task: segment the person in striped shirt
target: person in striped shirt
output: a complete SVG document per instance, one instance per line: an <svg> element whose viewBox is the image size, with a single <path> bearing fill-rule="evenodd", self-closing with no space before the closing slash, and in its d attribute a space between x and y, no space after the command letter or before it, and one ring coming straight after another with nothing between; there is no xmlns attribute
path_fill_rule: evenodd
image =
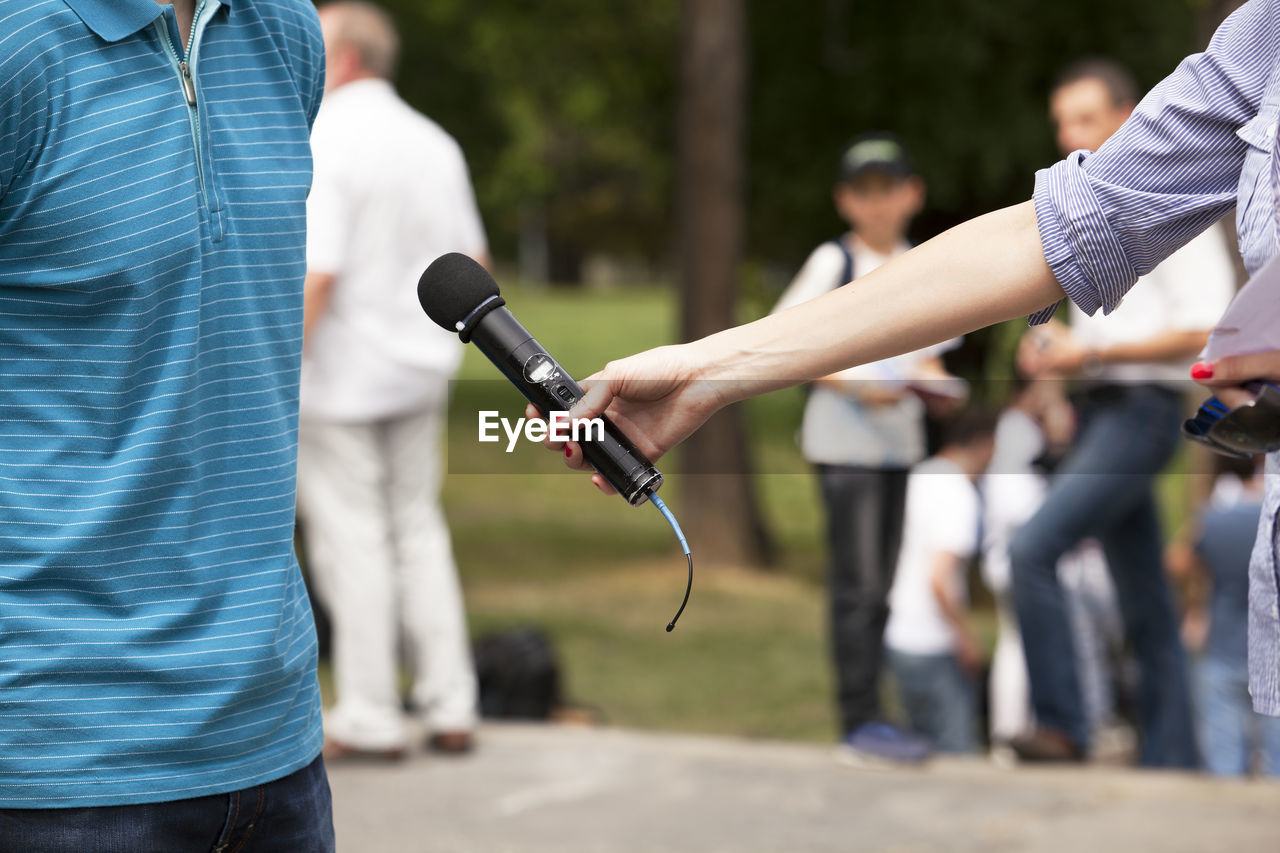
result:
<svg viewBox="0 0 1280 853"><path fill-rule="evenodd" d="M1277 149L1277 121L1280 117L1280 0L1251 0L1224 21L1205 52L1189 56L1142 100L1126 123L1097 152L1077 151L1037 175L1032 200L966 222L886 264L861 280L858 288L844 288L766 318L681 346L662 348L612 362L584 384L588 390L571 415L586 418L608 410L621 415L641 450L655 459L692 432L715 411L730 402L943 341L985 325L1027 314L1035 324L1046 322L1065 296L1086 314L1111 313L1137 280L1234 208L1245 265L1252 274L1278 254L1280 153ZM1277 514L1280 510L1280 454L1268 458L1267 496L1250 572L1250 683L1255 709L1280 717L1280 589L1277 585ZM1280 375L1280 353L1262 353L1192 367L1192 378L1221 385ZM586 468L580 449L570 446L567 465Z"/></svg>
<svg viewBox="0 0 1280 853"><path fill-rule="evenodd" d="M307 0L0 0L0 532L0 849L25 851L148 850L332 851L331 800L320 754L322 739L313 618L292 548L307 191L311 180L309 133L323 90L324 56L316 11Z"/></svg>

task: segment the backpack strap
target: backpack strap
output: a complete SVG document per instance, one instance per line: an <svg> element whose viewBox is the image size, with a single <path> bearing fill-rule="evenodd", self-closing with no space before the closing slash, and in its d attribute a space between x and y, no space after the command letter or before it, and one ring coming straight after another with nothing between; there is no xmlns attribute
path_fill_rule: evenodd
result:
<svg viewBox="0 0 1280 853"><path fill-rule="evenodd" d="M829 241L839 248L844 258L844 264L842 268L841 278L835 282L832 289L836 289L849 283L853 280L855 271L853 254L842 237L836 237ZM813 388L812 383L805 383L803 387L805 391L806 398Z"/></svg>
<svg viewBox="0 0 1280 853"><path fill-rule="evenodd" d="M829 241L841 250L844 260L841 277L836 283L835 287L843 286L853 280L855 272L853 255L846 243L840 236Z"/></svg>

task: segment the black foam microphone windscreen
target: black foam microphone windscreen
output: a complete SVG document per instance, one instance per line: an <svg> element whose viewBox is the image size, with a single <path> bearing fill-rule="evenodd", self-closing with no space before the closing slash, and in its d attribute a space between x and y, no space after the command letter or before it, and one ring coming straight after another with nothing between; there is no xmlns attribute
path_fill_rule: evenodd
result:
<svg viewBox="0 0 1280 853"><path fill-rule="evenodd" d="M494 278L472 258L460 253L449 253L439 257L429 265L420 278L417 290L419 301L426 314L436 323L452 333L457 333L475 309L494 297L499 297L499 288Z"/></svg>

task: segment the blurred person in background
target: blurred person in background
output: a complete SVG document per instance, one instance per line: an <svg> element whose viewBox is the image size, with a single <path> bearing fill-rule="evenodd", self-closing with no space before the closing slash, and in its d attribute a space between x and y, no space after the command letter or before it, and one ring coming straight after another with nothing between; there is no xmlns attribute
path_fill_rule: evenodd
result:
<svg viewBox="0 0 1280 853"><path fill-rule="evenodd" d="M1015 374L1010 402L1001 414L996 433L995 459L983 481L984 511L983 578L995 597L998 632L989 685L991 740L1003 753L1014 739L1034 732L1025 657L1012 599L1012 570L1008 547L1015 533L1043 503L1051 474L1067 452L1075 432L1075 413L1059 379L1047 378L1031 381ZM1057 574L1067 599L1078 672L1095 758L1129 750L1133 735L1117 722L1114 659L1123 648L1124 630L1102 548L1096 539L1086 538L1058 559Z"/></svg>
<svg viewBox="0 0 1280 853"><path fill-rule="evenodd" d="M990 411L973 407L943 425L942 445L936 454L913 468L909 476L902 548L889 598L890 611L885 633L887 660L913 731L928 738L937 749L950 753L976 752L977 679L983 664L983 650L969 618L967 567L979 549L982 521L982 502L975 482L991 464L996 418Z"/></svg>
<svg viewBox="0 0 1280 853"><path fill-rule="evenodd" d="M1032 698L1039 729L1011 743L1022 759L1033 761L1083 760L1092 740L1086 696L1099 694L1109 675L1099 661L1082 670L1098 682L1088 691L1082 686L1076 648L1091 650L1091 657L1105 658L1106 647L1077 641L1072 633L1099 636L1115 613L1106 579L1085 574L1075 580L1075 595L1065 595L1058 570L1059 559L1085 538L1095 536L1102 545L1123 610L1128 639L1139 666L1139 761L1146 766L1194 767L1197 762L1185 663L1169 588L1164 572L1154 481L1176 450L1182 413L1181 385L1195 356L1234 293L1234 272L1226 243L1216 229L1207 229L1146 275L1125 301L1104 317L1072 308L1070 327L1053 321L1028 333L1019 352L1020 367L1031 377L1074 377L1080 428L1074 445L1050 485L1043 504L1011 540L1013 592L1029 668ZM1105 150L1104 143L1124 124L1138 103L1136 85L1126 69L1107 59L1090 59L1065 69L1052 93L1051 112L1062 152ZM1129 475L1118 480L1096 475L1121 471Z"/></svg>
<svg viewBox="0 0 1280 853"><path fill-rule="evenodd" d="M1216 775L1245 775L1255 768L1268 775L1280 777L1280 719L1255 713L1249 702L1247 652L1248 566L1263 499L1264 479L1262 459L1214 458L1217 475L1212 495L1195 522L1194 546L1181 553L1174 551L1169 567L1178 575L1200 581L1189 585L1208 594L1191 604L1189 616L1192 625L1203 625L1207 630L1189 632L1189 646L1198 653L1194 683L1200 743L1206 768Z"/></svg>
<svg viewBox="0 0 1280 853"><path fill-rule="evenodd" d="M1011 399L1001 414L996 430L994 459L980 486L984 497L984 533L982 575L996 602L997 636L989 680L989 732L998 757L1007 757L1011 741L1035 731L1026 662L1012 597L1012 571L1008 546L1014 534L1042 504L1052 472L1069 448L1075 429L1075 413L1058 380L1014 378ZM1132 737L1115 722L1116 706L1111 659L1123 642L1123 624L1115 603L1104 555L1097 540L1088 537L1061 557L1056 568L1067 598L1086 713L1093 739L1108 741L1101 749L1095 741L1093 757L1128 751Z"/></svg>
<svg viewBox="0 0 1280 853"><path fill-rule="evenodd" d="M1012 573L1008 551L1011 536L1038 508L1046 491L1048 469L1065 451L1074 432L1074 413L1061 388L1061 383L1051 380L1032 382L1015 375L1010 400L1001 413L995 429L993 459L981 482L983 509L982 577L995 599L997 634L989 681L989 728L992 745L1002 745L1033 730L1028 679L1019 628L1011 599Z"/></svg>
<svg viewBox="0 0 1280 853"><path fill-rule="evenodd" d="M845 744L868 759L916 761L927 755L928 745L881 720L878 689L888 594L900 548L909 469L925 457L925 404L910 386L913 381L947 376L936 348L841 372L815 381L807 399L799 438L803 455L815 467L827 516L829 625L837 688L840 734ZM848 232L815 248L774 308L776 313L850 283L910 248L906 231L924 203L925 188L900 141L887 133L869 133L854 140L842 154L832 195L837 214L851 227Z"/></svg>
<svg viewBox="0 0 1280 853"><path fill-rule="evenodd" d="M459 340L423 321L414 286L423 269L439 255L457 250L488 264L486 241L462 152L451 136L400 99L391 84L399 41L390 18L378 7L364 2L336 2L319 9L327 59L326 96L313 135L315 178L308 204L306 303L299 458L299 504L311 577L332 618L336 703L326 718L326 757L402 757L413 735L399 690L399 645L402 630L412 673L410 705L421 717L431 748L452 754L471 750L476 720L477 690L462 599L447 528L437 499L443 466L440 440L448 399L448 384L462 359Z"/></svg>

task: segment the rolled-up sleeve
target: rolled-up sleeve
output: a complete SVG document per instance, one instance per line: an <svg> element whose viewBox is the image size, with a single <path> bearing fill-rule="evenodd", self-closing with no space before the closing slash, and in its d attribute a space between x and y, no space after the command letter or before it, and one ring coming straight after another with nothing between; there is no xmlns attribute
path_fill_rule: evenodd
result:
<svg viewBox="0 0 1280 853"><path fill-rule="evenodd" d="M1045 258L1067 296L1088 314L1112 312L1135 281L1226 214L1234 204L1247 143L1236 136L1237 130L1256 115L1280 54L1280 0L1252 0L1224 21L1205 52L1188 57L1144 98L1126 124L1095 153L1079 151L1036 175L1034 201ZM1047 321L1057 307L1053 306L1030 317L1032 323Z"/></svg>

